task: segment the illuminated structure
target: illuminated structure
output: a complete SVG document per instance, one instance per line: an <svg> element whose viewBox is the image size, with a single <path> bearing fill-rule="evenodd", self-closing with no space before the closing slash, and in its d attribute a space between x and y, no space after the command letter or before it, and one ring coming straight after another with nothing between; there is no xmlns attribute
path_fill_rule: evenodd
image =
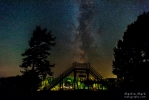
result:
<svg viewBox="0 0 149 100"><path fill-rule="evenodd" d="M53 79L53 81L49 82L49 80L44 81L43 80L42 85L39 89L39 91L42 90L49 90L53 91L66 90L90 90L95 91L100 90L104 90L106 89L105 84L101 75L94 69L90 66L90 63L75 63L77 62L73 63L72 67L69 68L57 77L58 78Z"/></svg>

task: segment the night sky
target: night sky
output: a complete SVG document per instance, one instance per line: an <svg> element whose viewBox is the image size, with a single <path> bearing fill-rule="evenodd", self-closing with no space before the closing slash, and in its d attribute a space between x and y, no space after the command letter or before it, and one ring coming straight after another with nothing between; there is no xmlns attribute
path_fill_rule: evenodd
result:
<svg viewBox="0 0 149 100"><path fill-rule="evenodd" d="M144 12L149 11L149 0L0 0L0 77L5 77L12 76L21 75L20 70L23 70L18 66L22 64L22 58L21 54L24 53L25 49L29 48L28 42L30 39L35 28L39 25L43 28L47 28L47 29L52 31L53 37L56 37L56 45L52 48L51 53L49 57L49 61L53 64L55 63L55 67L51 69L54 71L54 76L58 75L71 66L73 62L89 62L93 68L95 68L104 78L111 77L116 77L112 72L113 48L117 45L117 41L122 38L123 34L127 27L127 25L133 22L138 18L136 17Z"/></svg>

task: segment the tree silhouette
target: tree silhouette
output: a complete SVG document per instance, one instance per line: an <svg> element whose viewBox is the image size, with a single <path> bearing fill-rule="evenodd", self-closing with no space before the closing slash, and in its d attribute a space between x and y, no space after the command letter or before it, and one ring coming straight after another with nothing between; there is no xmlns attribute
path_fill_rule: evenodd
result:
<svg viewBox="0 0 149 100"><path fill-rule="evenodd" d="M148 70L149 64L149 12L145 13L145 11L142 15L138 16L137 20L133 23L129 25L128 25L127 29L124 33L123 40L119 40L117 45L118 46L113 49L114 51L113 69L113 73L119 78L124 80L124 84L125 86L129 84L131 88L133 85L135 89L149 89L148 87L149 77L148 79L149 72L149 68Z"/></svg>
<svg viewBox="0 0 149 100"><path fill-rule="evenodd" d="M50 30L48 33L46 28L42 29L41 28L40 26L36 26L36 28L32 34L32 38L30 39L29 44L30 48L25 51L26 52L21 55L25 57L24 59L23 57L22 63L23 61L22 65L19 66L25 70L21 71L22 72L24 76L24 79L27 80L25 84L31 88L32 90L36 90L39 79L45 79L47 75L53 75L53 72L51 72L51 67L54 67L54 63L52 66L50 63L47 59L50 54L49 51L51 50L51 46L54 46L56 44L55 41L55 37L53 38Z"/></svg>

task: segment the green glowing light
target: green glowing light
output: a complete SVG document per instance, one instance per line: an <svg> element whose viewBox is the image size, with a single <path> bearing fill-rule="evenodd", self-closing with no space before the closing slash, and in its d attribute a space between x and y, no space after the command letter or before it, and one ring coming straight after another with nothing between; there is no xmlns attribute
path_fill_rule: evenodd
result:
<svg viewBox="0 0 149 100"><path fill-rule="evenodd" d="M74 77L73 76L69 76L67 77L62 80L63 83L60 88L60 83L59 83L52 88L51 90L54 91L59 91L60 89L67 90L73 90L74 88ZM97 83L96 79L95 81L94 78L90 78L89 83L90 81L89 89L94 90L107 90L107 88L103 86L102 85L102 84ZM75 89L88 89L88 84L86 84L86 80L87 81L85 77L84 79L82 78L77 77L76 80L75 85ZM50 83L55 79L53 78L49 78L45 79L45 80L41 82L41 85L38 90L40 90L38 91L42 90L49 85L50 85Z"/></svg>

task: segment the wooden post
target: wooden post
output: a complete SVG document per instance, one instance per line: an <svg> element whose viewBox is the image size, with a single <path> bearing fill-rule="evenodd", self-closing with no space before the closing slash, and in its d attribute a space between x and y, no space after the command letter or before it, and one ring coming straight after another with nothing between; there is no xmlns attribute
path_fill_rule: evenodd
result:
<svg viewBox="0 0 149 100"><path fill-rule="evenodd" d="M75 91L75 87L76 77L76 70L74 70L74 89Z"/></svg>
<svg viewBox="0 0 149 100"><path fill-rule="evenodd" d="M88 90L89 92L89 70L87 68L87 80Z"/></svg>
<svg viewBox="0 0 149 100"><path fill-rule="evenodd" d="M61 89L61 80L60 82L60 91Z"/></svg>

